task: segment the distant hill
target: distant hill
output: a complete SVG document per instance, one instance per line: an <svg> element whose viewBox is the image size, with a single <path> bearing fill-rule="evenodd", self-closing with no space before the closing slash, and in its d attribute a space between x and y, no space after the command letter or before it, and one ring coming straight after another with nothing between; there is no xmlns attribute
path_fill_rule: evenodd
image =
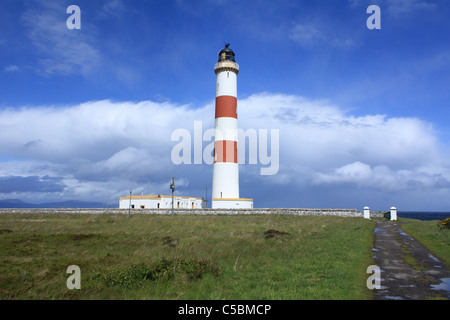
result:
<svg viewBox="0 0 450 320"><path fill-rule="evenodd" d="M36 206L17 199L9 199L5 200L0 200L0 208L32 208Z"/></svg>
<svg viewBox="0 0 450 320"><path fill-rule="evenodd" d="M115 208L119 206L115 205L98 202L90 202L75 200L70 200L59 202L52 202L36 204L32 203L28 203L18 199L8 199L4 200L0 200L0 208L78 208Z"/></svg>

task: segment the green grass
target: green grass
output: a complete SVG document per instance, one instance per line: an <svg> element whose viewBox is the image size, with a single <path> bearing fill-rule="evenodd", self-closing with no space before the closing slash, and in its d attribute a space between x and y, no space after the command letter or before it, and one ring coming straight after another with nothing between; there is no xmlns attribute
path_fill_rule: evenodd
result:
<svg viewBox="0 0 450 320"><path fill-rule="evenodd" d="M417 270L421 270L423 271L428 269L424 267L422 263L421 263L416 259L414 257L411 252L408 245L406 244L402 244L401 250L402 254L402 258L406 264L409 264L413 269Z"/></svg>
<svg viewBox="0 0 450 320"><path fill-rule="evenodd" d="M0 260L0 299L296 299L370 299L373 293L366 288L367 267L373 263L371 256L374 222L359 218L270 215L203 216L197 215L134 215L0 214ZM81 270L81 290L69 290L66 286L67 275L66 270L69 265L78 265Z"/></svg>
<svg viewBox="0 0 450 320"><path fill-rule="evenodd" d="M435 256L448 266L450 266L450 229L443 229L438 227L438 220L424 221L413 219L400 218L399 221L405 223L400 226L407 234L417 240L423 245Z"/></svg>

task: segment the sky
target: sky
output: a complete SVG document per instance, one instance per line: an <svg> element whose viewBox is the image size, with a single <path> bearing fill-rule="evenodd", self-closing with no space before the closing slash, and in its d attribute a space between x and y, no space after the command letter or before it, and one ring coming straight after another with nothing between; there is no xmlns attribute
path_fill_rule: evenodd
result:
<svg viewBox="0 0 450 320"><path fill-rule="evenodd" d="M386 210L395 205L399 211L450 211L450 19L450 2L442 0L279 0L229 0L194 1L182 0L1 0L0 5L0 199L18 199L33 203L72 200L96 201L119 206L119 197L134 194L170 194L171 177L175 177L176 194L203 197L211 194L212 166L204 156L195 163L195 140L202 153L212 141L204 134L214 126L216 76L214 70L218 52L229 42L240 68L238 79L238 126L245 132L255 132L258 143L253 149L248 136L239 154L240 197L253 198L255 208L295 207L300 208L362 208L367 205L373 210ZM174 132L188 132L192 143L191 161L178 164L173 154L181 140L174 139ZM380 29L369 29L367 24L374 12L366 10L372 5L380 7ZM80 8L80 29L68 29L73 12L66 9L72 4ZM256 161L250 162L250 151L257 150ZM270 174L261 174L270 164L275 168Z"/></svg>

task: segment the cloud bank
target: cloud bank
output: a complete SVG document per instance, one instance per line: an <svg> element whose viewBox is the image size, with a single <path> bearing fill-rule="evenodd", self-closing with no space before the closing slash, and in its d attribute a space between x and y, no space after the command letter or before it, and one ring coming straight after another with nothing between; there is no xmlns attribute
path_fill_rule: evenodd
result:
<svg viewBox="0 0 450 320"><path fill-rule="evenodd" d="M239 126L244 129L279 129L280 170L274 176L261 176L258 164L245 164L240 166L241 196L254 197L256 207L335 207L342 206L359 208L365 205L381 209L395 205L401 208L425 210L444 210L450 203L450 166L448 146L442 145L431 124L416 118L390 118L384 115L370 115L356 116L327 100L311 100L304 97L280 94L258 93L238 101ZM212 165L174 165L171 160L171 150L177 143L170 140L172 132L180 127L193 133L194 121L202 121L204 130L214 127L214 101L201 106L181 105L148 101L136 102L118 102L103 100L67 106L24 107L19 109L4 109L0 111L0 199L19 198L32 202L74 199L117 203L118 197L128 195L131 188L135 194L167 193L171 177L175 175L178 193L204 197L205 184L211 185Z"/></svg>

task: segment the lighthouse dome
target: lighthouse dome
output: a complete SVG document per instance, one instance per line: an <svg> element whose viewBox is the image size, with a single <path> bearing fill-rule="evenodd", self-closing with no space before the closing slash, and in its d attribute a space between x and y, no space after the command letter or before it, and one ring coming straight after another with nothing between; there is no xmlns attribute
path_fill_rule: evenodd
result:
<svg viewBox="0 0 450 320"><path fill-rule="evenodd" d="M218 62L223 61L229 60L235 62L235 55L233 51L229 47L230 44L226 43L228 44L225 44L225 48L220 51L218 57Z"/></svg>

